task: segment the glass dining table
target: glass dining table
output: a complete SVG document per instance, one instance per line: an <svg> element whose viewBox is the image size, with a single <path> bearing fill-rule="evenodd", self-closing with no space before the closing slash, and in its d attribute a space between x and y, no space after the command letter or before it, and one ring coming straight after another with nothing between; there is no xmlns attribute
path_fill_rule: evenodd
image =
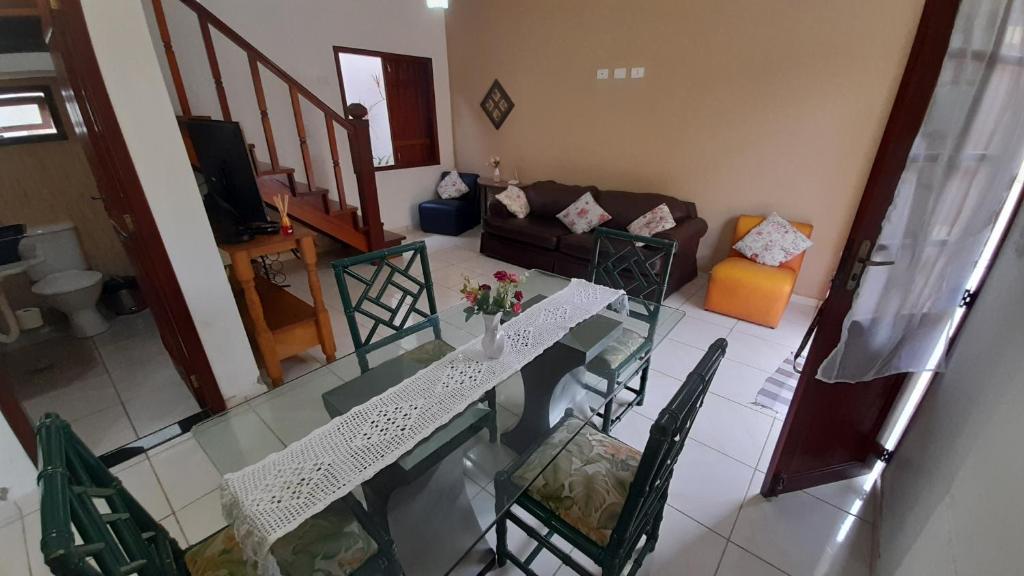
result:
<svg viewBox="0 0 1024 576"><path fill-rule="evenodd" d="M586 368L625 328L646 335L649 326L643 320L608 309L578 324L559 341L495 387L491 404L481 399L351 493L366 509L366 517L391 539L401 572L409 575L478 574L493 565L494 552L486 537L498 516L511 505L520 492L499 491L501 500L496 502L494 481L497 474L522 462L560 425L576 426L565 439L566 443L599 412L606 383ZM356 354L350 354L197 424L191 433L221 474L236 472L301 439L337 416L398 384L437 358L424 360L423 347L437 341L433 330L427 329L368 354L369 369L361 368ZM484 332L481 319L466 316L462 304L439 311L440 335L446 350L468 344ZM567 287L570 279L539 271L530 271L525 288L528 303L534 303ZM657 307L654 350L684 316L682 311L665 305ZM630 298L630 310L642 311L651 305ZM549 451L553 460L559 450Z"/></svg>

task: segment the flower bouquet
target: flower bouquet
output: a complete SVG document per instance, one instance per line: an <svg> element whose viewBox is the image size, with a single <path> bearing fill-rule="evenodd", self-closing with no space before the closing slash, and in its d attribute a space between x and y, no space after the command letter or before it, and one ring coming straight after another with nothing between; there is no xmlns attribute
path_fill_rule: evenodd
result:
<svg viewBox="0 0 1024 576"><path fill-rule="evenodd" d="M484 316L485 333L481 342L485 354L491 359L500 357L504 349L504 336L500 329L502 314L509 312L518 315L522 310L523 293L521 289L522 279L516 272L498 271L493 274L497 286L484 283L475 283L466 276L460 292L470 305L464 309L467 322L473 315L480 314Z"/></svg>
<svg viewBox="0 0 1024 576"><path fill-rule="evenodd" d="M490 157L488 161L488 165L494 169L493 176L493 180L501 182L501 177L500 169L499 167L501 163L501 158L495 155Z"/></svg>

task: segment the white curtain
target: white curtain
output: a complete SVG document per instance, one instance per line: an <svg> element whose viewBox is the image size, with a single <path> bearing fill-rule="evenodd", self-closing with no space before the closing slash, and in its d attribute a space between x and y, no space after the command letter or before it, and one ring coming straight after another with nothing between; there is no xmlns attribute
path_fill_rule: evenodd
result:
<svg viewBox="0 0 1024 576"><path fill-rule="evenodd" d="M1021 166L1024 143L1024 0L963 0L936 90L870 259L894 265L867 267L844 326L841 342L819 369L818 379L834 382L865 381L892 374L944 369L944 354L935 354L936 347L947 341L949 327L969 278Z"/></svg>

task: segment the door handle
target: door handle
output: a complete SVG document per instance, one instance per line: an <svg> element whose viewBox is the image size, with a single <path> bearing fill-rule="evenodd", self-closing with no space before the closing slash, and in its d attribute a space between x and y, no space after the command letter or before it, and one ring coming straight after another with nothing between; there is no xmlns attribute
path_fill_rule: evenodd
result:
<svg viewBox="0 0 1024 576"><path fill-rule="evenodd" d="M846 287L846 291L855 291L859 285L866 267L885 266L891 266L895 264L895 261L883 261L871 260L869 257L875 242L869 240L863 240L858 250L856 259L847 278Z"/></svg>

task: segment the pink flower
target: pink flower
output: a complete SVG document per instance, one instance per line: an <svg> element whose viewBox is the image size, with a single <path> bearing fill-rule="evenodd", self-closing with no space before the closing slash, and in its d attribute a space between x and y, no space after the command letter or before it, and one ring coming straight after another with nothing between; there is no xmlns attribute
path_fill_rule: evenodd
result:
<svg viewBox="0 0 1024 576"><path fill-rule="evenodd" d="M515 302L513 305L512 309L513 313L518 314L522 311L522 304L519 302Z"/></svg>
<svg viewBox="0 0 1024 576"><path fill-rule="evenodd" d="M488 284L482 284L478 287L480 291L490 291L492 287Z"/></svg>
<svg viewBox="0 0 1024 576"><path fill-rule="evenodd" d="M508 273L508 278L510 283L516 283L520 282L520 279L516 273Z"/></svg>
<svg viewBox="0 0 1024 576"><path fill-rule="evenodd" d="M516 290L518 291L515 291L513 296L514 298L517 302L521 302L523 299L523 292L520 290Z"/></svg>
<svg viewBox="0 0 1024 576"><path fill-rule="evenodd" d="M466 301L471 304L476 304L477 299L478 297L476 293L474 292L465 292L464 295Z"/></svg>
<svg viewBox="0 0 1024 576"><path fill-rule="evenodd" d="M505 282L510 281L510 275L507 271L499 270L494 273L493 276L498 282Z"/></svg>

